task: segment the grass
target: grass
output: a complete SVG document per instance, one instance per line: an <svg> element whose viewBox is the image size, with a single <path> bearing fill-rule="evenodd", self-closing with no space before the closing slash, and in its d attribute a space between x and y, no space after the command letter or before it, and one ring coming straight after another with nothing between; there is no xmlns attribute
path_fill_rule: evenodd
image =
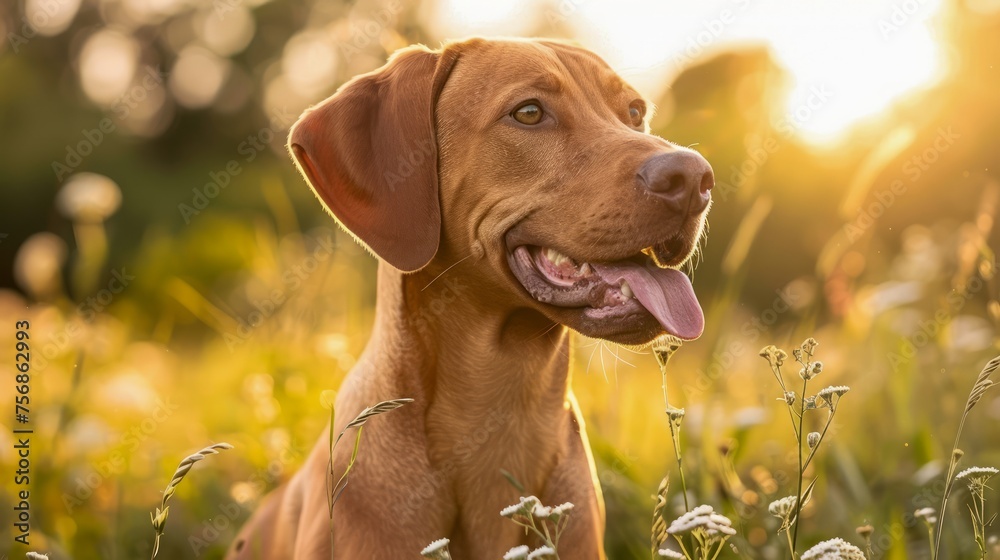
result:
<svg viewBox="0 0 1000 560"><path fill-rule="evenodd" d="M736 531L718 558L780 558L838 536L879 558L929 557L928 529L939 560L989 556L994 493L985 484L972 514L965 515L965 486L954 481L964 462L995 466L1000 460L988 420L998 406L980 375L971 394L963 372L978 368L996 343L979 335L993 291L972 284L990 255L973 251L944 230L917 229L899 252L864 251L869 275L854 278L835 317L825 310L817 290L836 290L838 279L818 273L779 279L800 291L793 307L770 317L767 303L751 306L747 285L775 282L748 269L748 256L727 259L731 272L705 303L708 332L669 357L670 404L683 413L683 433L664 416L664 369L650 350L622 354L622 349L584 342L574 348L574 389L586 417L608 510L607 550L611 559L648 558L674 520L703 503L731 520ZM209 214L179 236L149 231L133 261L123 263L137 278L88 322L78 315L75 286L33 303L9 291L0 291L0 315L31 318L41 355L32 387L32 408L38 419L32 495L37 550L59 552L59 557L84 557L94 551L115 559L151 557L148 510L162 498L160 477L175 470L178 450L197 449L205 441L231 441L239 450L175 489L169 529L159 539L159 557L190 557L189 536L201 535L221 505L236 504L240 516L206 541L203 558L218 558L260 499L298 467L329 419L315 395L340 383L366 343L373 316L374 262L346 237L327 228L299 231L292 218L244 220ZM797 397L790 410L780 381L763 370L756 350L770 341L789 348L810 334L823 341L824 383L853 387L833 421L829 409L804 410L805 401ZM283 275L301 265L324 234L336 238L333 257L288 285ZM939 264L935 274L908 275L899 262L920 262L953 253L979 255L979 261ZM788 519L795 542L767 506L789 496L803 496L813 480L812 495ZM251 312L272 302L275 289L284 295L264 321L244 329ZM922 297L901 300L899 291L912 284ZM821 434L820 452L808 448L810 433ZM920 323L934 320L934 335L920 335ZM781 376L798 380L793 391L804 395L796 369ZM950 461L953 440L966 456ZM0 454L0 467L11 472L11 456ZM912 513L930 507L933 523ZM13 363L8 348L0 348L1 363ZM749 258L768 261L749 243ZM874 528L867 537L853 532L866 524ZM874 309L869 301L903 301ZM705 259L722 261L709 244ZM107 262L83 271L115 269ZM0 397L9 398L10 385L2 385Z"/></svg>
<svg viewBox="0 0 1000 560"><path fill-rule="evenodd" d="M220 451L233 449L233 445L224 442L208 446L195 453L184 458L180 463L163 493L160 505L150 516L155 534L154 542L152 550L151 559L155 559L159 551L159 544L164 532L169 513L168 501L173 496L178 485L187 475L195 464L212 455L218 454Z"/></svg>

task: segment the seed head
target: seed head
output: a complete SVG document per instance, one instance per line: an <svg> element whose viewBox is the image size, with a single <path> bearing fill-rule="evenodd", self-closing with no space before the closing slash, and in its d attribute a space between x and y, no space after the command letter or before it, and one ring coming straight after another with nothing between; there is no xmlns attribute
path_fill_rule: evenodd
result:
<svg viewBox="0 0 1000 560"><path fill-rule="evenodd" d="M821 434L818 432L812 432L807 435L807 442L809 449L814 449L820 442L821 438Z"/></svg>
<svg viewBox="0 0 1000 560"><path fill-rule="evenodd" d="M809 337L802 343L801 348L803 352L807 355L811 356L818 345L818 343L813 337Z"/></svg>
<svg viewBox="0 0 1000 560"><path fill-rule="evenodd" d="M768 509L769 513L774 516L787 521L788 516L794 512L797 501L797 496L788 496L774 501L769 504Z"/></svg>
<svg viewBox="0 0 1000 560"><path fill-rule="evenodd" d="M832 407L834 403L833 400L835 396L838 399L851 390L848 386L840 385L842 386L830 386L823 389L816 394L821 406Z"/></svg>
<svg viewBox="0 0 1000 560"><path fill-rule="evenodd" d="M788 356L786 352L780 349L776 349L775 354L775 364L780 367Z"/></svg>

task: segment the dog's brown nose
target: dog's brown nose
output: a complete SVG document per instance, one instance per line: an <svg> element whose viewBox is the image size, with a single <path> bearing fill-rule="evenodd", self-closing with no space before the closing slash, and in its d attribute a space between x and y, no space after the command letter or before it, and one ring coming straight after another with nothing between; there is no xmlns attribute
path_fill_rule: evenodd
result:
<svg viewBox="0 0 1000 560"><path fill-rule="evenodd" d="M673 209L679 212L686 211L693 214L703 211L710 201L710 191L714 185L714 174L710 165L700 154L687 150L678 151L658 154L647 159L641 166L637 174L637 179L643 188L668 202Z"/></svg>

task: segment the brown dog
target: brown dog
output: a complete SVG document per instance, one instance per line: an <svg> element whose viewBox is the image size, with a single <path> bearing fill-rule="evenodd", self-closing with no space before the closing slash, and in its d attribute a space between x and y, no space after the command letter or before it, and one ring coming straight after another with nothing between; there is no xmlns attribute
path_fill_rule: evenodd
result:
<svg viewBox="0 0 1000 560"><path fill-rule="evenodd" d="M506 470L548 506L571 501L575 506L559 547L563 560L602 559L603 504L581 417L569 387L569 329L622 344L644 344L666 332L687 340L701 335L704 320L687 276L673 268L688 259L700 237L715 178L703 157L648 133L646 102L597 56L583 49L552 41L474 39L450 44L437 52L416 46L398 51L382 69L354 78L329 99L305 113L290 133L290 151L318 197L348 231L380 258L375 326L368 346L338 392L336 433L365 406L390 398L411 397L414 403L371 421L351 481L335 509L333 546L337 558L389 560L416 557L429 542L447 536L456 560L497 560L512 546L531 543L523 531L498 514L520 496L500 471ZM324 434L301 470L263 504L233 545L229 558L327 559L332 556L326 492L327 440ZM350 444L338 447L333 470L342 473L352 450Z"/></svg>

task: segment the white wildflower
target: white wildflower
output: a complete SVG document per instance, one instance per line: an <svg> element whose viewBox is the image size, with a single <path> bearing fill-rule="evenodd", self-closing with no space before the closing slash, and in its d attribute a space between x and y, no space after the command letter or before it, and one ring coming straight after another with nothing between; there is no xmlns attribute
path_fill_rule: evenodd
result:
<svg viewBox="0 0 1000 560"><path fill-rule="evenodd" d="M567 502L552 508L552 514L556 516L560 516L569 512L574 508L574 503Z"/></svg>
<svg viewBox="0 0 1000 560"><path fill-rule="evenodd" d="M540 500L534 496L530 496L526 497L521 497L519 503L508 506L501 510L500 514L502 517L509 518L519 514L527 516L531 514L532 510L537 506L541 505Z"/></svg>
<svg viewBox="0 0 1000 560"><path fill-rule="evenodd" d="M509 518L521 511L522 505L521 503L517 503L508 506L501 510L500 514L502 517Z"/></svg>
<svg viewBox="0 0 1000 560"><path fill-rule="evenodd" d="M529 550L528 546L521 545L510 549L503 557L503 560L525 560L528 558Z"/></svg>
<svg viewBox="0 0 1000 560"><path fill-rule="evenodd" d="M918 519L922 519L929 525L935 525L937 522L937 517L935 508L926 507L916 510L914 513L914 517Z"/></svg>
<svg viewBox="0 0 1000 560"><path fill-rule="evenodd" d="M527 559L529 560L542 559L546 558L555 557L556 553L554 549L548 546L543 546L534 550L528 554Z"/></svg>
<svg viewBox="0 0 1000 560"><path fill-rule="evenodd" d="M448 551L448 546L450 542L446 537L432 542L421 551L422 556L439 560L450 560L450 555Z"/></svg>
<svg viewBox="0 0 1000 560"><path fill-rule="evenodd" d="M668 558L678 560L684 560L685 556L678 552L668 549L659 549L658 553L660 557Z"/></svg>
<svg viewBox="0 0 1000 560"><path fill-rule="evenodd" d="M802 554L801 560L866 560L865 556L859 548L838 538L835 538L830 540L824 541L812 547Z"/></svg>
<svg viewBox="0 0 1000 560"><path fill-rule="evenodd" d="M93 173L84 172L73 175L66 182L59 192L56 198L56 205L62 214L75 221L80 221L90 223L100 223L112 215L120 206L122 199L121 189L114 181L105 176Z"/></svg>
<svg viewBox="0 0 1000 560"><path fill-rule="evenodd" d="M982 478L984 481L999 473L1000 473L1000 470L992 467L971 467L962 471L956 476L956 480L967 478Z"/></svg>
<svg viewBox="0 0 1000 560"><path fill-rule="evenodd" d="M540 519L546 519L550 517L552 513L552 508L538 503L540 504L536 504L532 510L532 514L535 518Z"/></svg>
<svg viewBox="0 0 1000 560"><path fill-rule="evenodd" d="M686 513L672 522L666 531L671 534L682 534L696 530L700 530L710 537L731 536L736 534L729 519L722 515L716 513L710 505L701 505Z"/></svg>

